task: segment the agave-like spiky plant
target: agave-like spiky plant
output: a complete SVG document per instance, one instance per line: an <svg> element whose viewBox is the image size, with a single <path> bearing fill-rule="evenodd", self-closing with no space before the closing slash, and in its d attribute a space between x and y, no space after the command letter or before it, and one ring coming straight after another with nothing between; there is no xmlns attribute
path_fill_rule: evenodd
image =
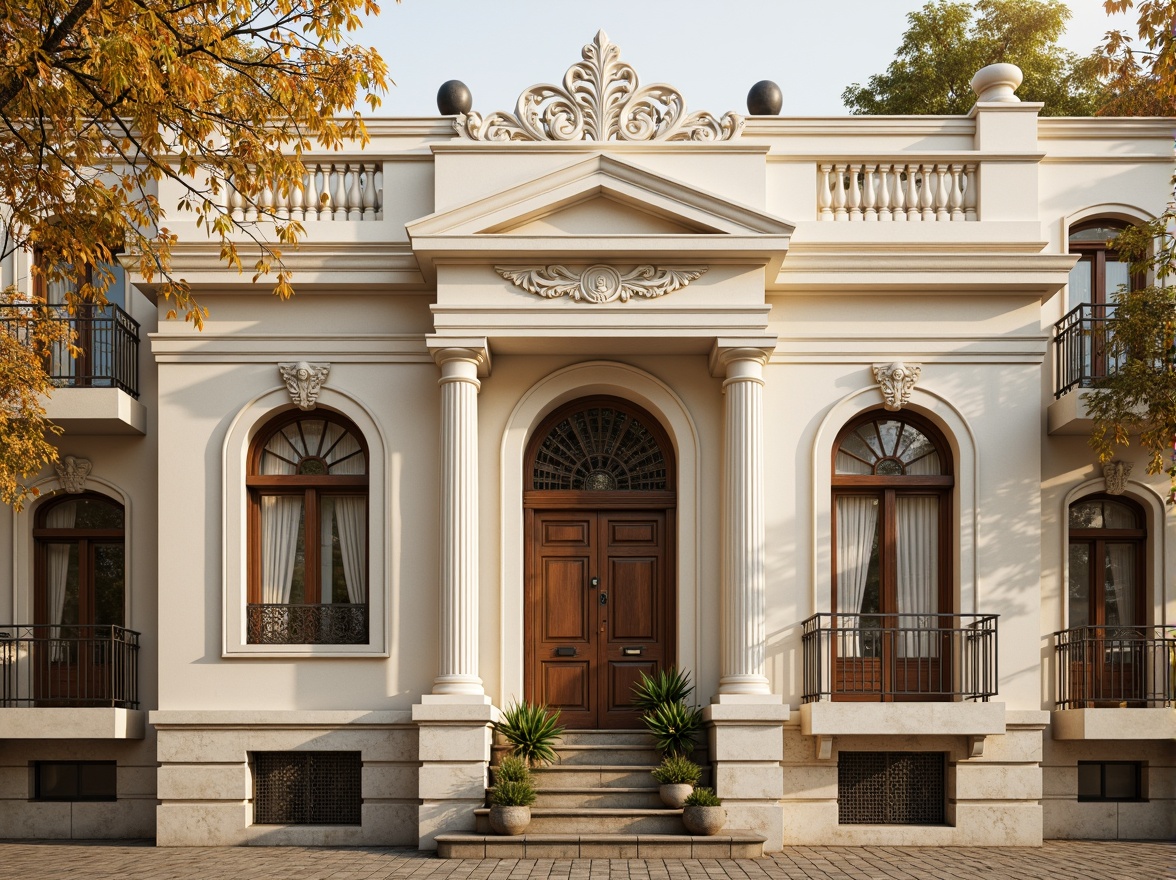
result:
<svg viewBox="0 0 1176 880"><path fill-rule="evenodd" d="M564 729L558 725L559 710L550 711L546 705L540 704L536 705L524 700L512 705L504 711L502 719L496 725L496 729L511 746L511 752L532 767L549 764L556 760L555 744L563 735Z"/></svg>
<svg viewBox="0 0 1176 880"><path fill-rule="evenodd" d="M661 704L645 714L643 719L648 729L656 737L656 746L664 755L679 756L686 756L692 753L695 747L695 736L702 726L702 713L700 709L689 707L680 702Z"/></svg>
<svg viewBox="0 0 1176 880"><path fill-rule="evenodd" d="M632 686L633 705L643 712L648 712L663 704L670 703L684 703L693 690L689 672L682 672L673 667L658 672L653 676L649 676L642 672L639 681Z"/></svg>

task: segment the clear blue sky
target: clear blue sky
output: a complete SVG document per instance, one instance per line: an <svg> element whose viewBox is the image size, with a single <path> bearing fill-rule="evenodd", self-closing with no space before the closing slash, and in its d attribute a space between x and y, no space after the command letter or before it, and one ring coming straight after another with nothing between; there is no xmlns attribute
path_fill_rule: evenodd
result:
<svg viewBox="0 0 1176 880"><path fill-rule="evenodd" d="M785 92L783 116L843 115L840 93L846 87L886 68L906 28L906 15L924 4L918 0L594 0L405 0L379 0L382 12L354 37L357 43L375 46L385 59L397 84L385 97L378 116L433 116L437 87L447 79L461 79L472 89L476 111L513 110L519 92L537 82L558 82L599 28L605 30L644 83L666 82L682 90L690 110L745 111L746 92L758 79L775 79ZM1089 53L1110 25L1100 0L1068 0L1073 15L1063 44L1076 52Z"/></svg>

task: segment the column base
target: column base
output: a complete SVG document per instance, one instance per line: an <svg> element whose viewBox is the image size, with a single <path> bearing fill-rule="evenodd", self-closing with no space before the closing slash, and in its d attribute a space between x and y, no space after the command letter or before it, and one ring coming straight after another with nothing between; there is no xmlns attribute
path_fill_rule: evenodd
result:
<svg viewBox="0 0 1176 880"><path fill-rule="evenodd" d="M719 695L758 695L771 696L770 684L765 676L753 674L742 674L722 676L719 683Z"/></svg>
<svg viewBox="0 0 1176 880"><path fill-rule="evenodd" d="M437 834L471 831L475 828L474 810L484 805L488 770L491 755L492 727L501 715L485 695L422 695L421 702L413 706L412 716L418 727L418 757L420 762L418 790L418 847L423 850L435 849Z"/></svg>
<svg viewBox="0 0 1176 880"><path fill-rule="evenodd" d="M478 696L484 694L483 682L479 677L466 675L445 675L435 678L432 691L434 695L473 695Z"/></svg>

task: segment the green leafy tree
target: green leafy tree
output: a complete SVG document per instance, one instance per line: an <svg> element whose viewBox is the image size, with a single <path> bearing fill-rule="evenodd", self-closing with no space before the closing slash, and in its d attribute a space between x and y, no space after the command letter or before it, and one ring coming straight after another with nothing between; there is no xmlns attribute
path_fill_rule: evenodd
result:
<svg viewBox="0 0 1176 880"><path fill-rule="evenodd" d="M909 26L892 62L884 73L871 76L865 86L856 83L843 90L842 101L853 114L966 114L976 101L969 83L976 72L987 65L1003 62L1017 64L1025 76L1017 95L1024 101L1044 102L1043 116L1092 116L1105 100L1096 59L1080 57L1058 45L1071 12L1060 0L978 0L974 3L937 0L908 15Z"/></svg>
<svg viewBox="0 0 1176 880"><path fill-rule="evenodd" d="M276 296L291 296L291 280L283 265L281 247L294 245L303 231L297 221L277 219L263 203L264 191L286 193L303 183L302 153L316 145L334 149L347 140L367 141L363 121L352 109L360 92L372 108L387 85L386 65L374 50L352 44L348 35L379 8L371 0L0 0L0 256L21 248L39 253L33 306L44 300L45 281L59 282L71 313L83 304L102 303L113 276L105 270L116 251L180 313L199 327L205 313L170 267L175 239L164 224L167 209L184 208L219 242L224 263L240 270L245 258L256 279L269 275ZM20 482L44 466L44 448L16 442L47 429L38 394L10 393L0 401L0 449L29 451L0 455L0 499L16 505L29 496ZM236 222L224 207L229 184L258 210L261 221ZM10 346L0 347L0 375L6 377L27 366ZM156 194L162 180L176 181L184 192L178 206L160 204ZM14 337L31 331L9 322L4 325ZM25 311L45 321L47 311ZM247 252L238 250L238 241L250 241Z"/></svg>

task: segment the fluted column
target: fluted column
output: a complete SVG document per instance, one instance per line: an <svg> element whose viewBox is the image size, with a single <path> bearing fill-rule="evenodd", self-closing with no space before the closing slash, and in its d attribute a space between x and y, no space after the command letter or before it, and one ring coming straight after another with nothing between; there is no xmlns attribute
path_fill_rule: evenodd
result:
<svg viewBox="0 0 1176 880"><path fill-rule="evenodd" d="M771 693L765 671L766 640L763 413L763 369L771 347L718 346L713 359L719 375L724 375L724 419L721 604L721 661L719 695L766 695Z"/></svg>
<svg viewBox="0 0 1176 880"><path fill-rule="evenodd" d="M441 407L440 638L439 673L434 682L433 694L481 696L485 692L478 671L479 586L478 581L479 552L478 545L478 415L479 367L485 363L485 351L475 348L442 348L434 351L434 356L441 369Z"/></svg>

